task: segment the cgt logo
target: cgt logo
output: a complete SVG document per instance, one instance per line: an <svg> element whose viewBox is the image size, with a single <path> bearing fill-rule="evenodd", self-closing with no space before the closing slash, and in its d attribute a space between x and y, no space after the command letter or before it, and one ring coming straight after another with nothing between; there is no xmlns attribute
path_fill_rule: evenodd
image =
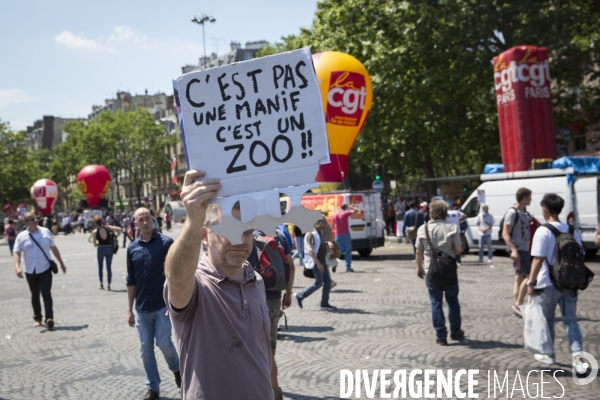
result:
<svg viewBox="0 0 600 400"><path fill-rule="evenodd" d="M358 126L365 106L366 92L365 78L362 74L346 71L335 71L331 72L330 85L327 100L327 107L326 122L339 125L354 126Z"/></svg>

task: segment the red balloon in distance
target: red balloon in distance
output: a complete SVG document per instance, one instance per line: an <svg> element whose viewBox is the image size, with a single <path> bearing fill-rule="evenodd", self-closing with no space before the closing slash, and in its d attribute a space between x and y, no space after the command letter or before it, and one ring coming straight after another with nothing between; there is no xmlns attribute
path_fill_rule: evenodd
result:
<svg viewBox="0 0 600 400"><path fill-rule="evenodd" d="M33 184L30 190L31 194L39 208L42 214L50 214L52 210L52 207L58 196L58 189L56 184L52 181L48 179L40 179Z"/></svg>
<svg viewBox="0 0 600 400"><path fill-rule="evenodd" d="M110 188L111 182L111 176L107 169L100 165L88 165L80 170L77 177L78 186L91 208L99 205L100 201L106 194Z"/></svg>

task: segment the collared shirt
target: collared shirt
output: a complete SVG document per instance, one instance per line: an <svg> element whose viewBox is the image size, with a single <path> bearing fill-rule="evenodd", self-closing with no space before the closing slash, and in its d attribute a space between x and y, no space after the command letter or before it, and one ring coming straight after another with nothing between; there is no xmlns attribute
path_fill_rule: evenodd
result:
<svg viewBox="0 0 600 400"><path fill-rule="evenodd" d="M154 231L149 241L144 243L141 236L130 244L127 249L127 268L128 274L126 280L126 286L136 286L135 305L137 312L154 312L163 309L165 305L162 294L163 285L165 281L164 266L167 253L170 247L173 243L173 239Z"/></svg>
<svg viewBox="0 0 600 400"><path fill-rule="evenodd" d="M273 399L273 393L270 377L271 365L270 332L271 326L265 298L265 292L263 280L247 262L243 265L244 275L241 283L227 277L213 266L203 254L196 270L194 290L189 304L183 310L175 310L168 299L168 288L165 284L164 296L173 326L175 343L180 355L180 367L182 378L181 399L234 399L257 400Z"/></svg>
<svg viewBox="0 0 600 400"><path fill-rule="evenodd" d="M13 251L14 252L23 254L24 266L24 272L28 274L38 273L39 274L49 269L50 265L48 259L51 259L50 248L55 246L51 231L48 229L43 227L39 227L35 232L31 232L27 229L17 235ZM30 234L44 250L43 253L31 238Z"/></svg>

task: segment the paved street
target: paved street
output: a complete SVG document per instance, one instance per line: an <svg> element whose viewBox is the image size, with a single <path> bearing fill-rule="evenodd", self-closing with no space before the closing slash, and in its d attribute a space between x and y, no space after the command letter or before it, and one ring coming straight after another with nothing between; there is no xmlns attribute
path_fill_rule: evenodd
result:
<svg viewBox="0 0 600 400"><path fill-rule="evenodd" d="M460 299L466 340L443 347L437 346L431 322L430 305L424 283L416 277L409 245L393 243L375 251L368 259L354 258L355 274L337 272L333 277L338 284L331 294L331 303L340 309L334 313L318 311L320 291L304 301L304 311L293 307L286 312L289 328L282 333L277 352L280 382L286 399L338 399L340 395L340 369L374 369L407 370L407 375L414 369L479 369L477 392L481 398L487 398L487 370L496 370L502 379L508 369L511 390L518 369L525 389L527 372L540 369L565 370L556 376L565 389L564 399L600 399L600 378L588 386L576 386L571 378L570 354L565 330L560 322L556 325L557 340L555 350L559 364L553 368L538 364L523 347L523 320L510 316L513 270L506 256L496 256L492 265L475 263L475 255L467 256L460 270ZM136 331L126 324L125 249L120 249L113 262L113 292L99 290L94 248L85 235L57 236L56 241L69 271L54 277L53 291L56 326L53 331L33 327L29 291L25 280L17 279L4 241L0 249L0 399L141 399L145 391L143 366L139 354L139 342ZM600 360L600 279L580 295L578 314L585 350ZM180 394L158 348L157 357L162 378L161 399L178 399ZM562 390L549 372L544 377L544 397L561 397ZM533 373L529 380L530 396L534 398L540 375ZM300 290L310 282L300 275L294 290ZM600 263L590 261L589 265L600 277ZM516 390L513 398L523 398L523 392ZM508 398L506 388L496 398ZM462 379L461 389L466 390L466 379ZM362 398L366 398L363 384Z"/></svg>

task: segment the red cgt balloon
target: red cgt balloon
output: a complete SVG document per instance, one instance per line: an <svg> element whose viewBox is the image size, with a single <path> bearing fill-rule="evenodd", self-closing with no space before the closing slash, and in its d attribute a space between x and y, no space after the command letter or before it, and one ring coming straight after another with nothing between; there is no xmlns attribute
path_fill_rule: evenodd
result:
<svg viewBox="0 0 600 400"><path fill-rule="evenodd" d="M106 194L110 188L111 184L111 176L107 169L100 165L88 165L80 170L77 177L78 186L88 203L89 207L95 207L99 205L100 201Z"/></svg>

